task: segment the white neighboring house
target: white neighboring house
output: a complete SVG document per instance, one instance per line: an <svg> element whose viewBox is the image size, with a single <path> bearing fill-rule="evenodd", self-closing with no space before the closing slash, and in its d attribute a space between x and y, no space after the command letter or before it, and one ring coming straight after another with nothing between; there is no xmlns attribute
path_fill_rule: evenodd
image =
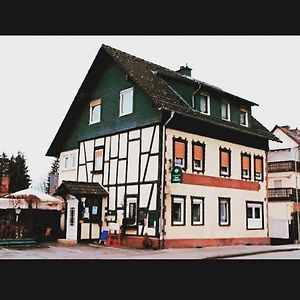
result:
<svg viewBox="0 0 300 300"><path fill-rule="evenodd" d="M290 126L280 126L276 125L272 131L283 143L279 143L270 141L270 149L268 155L268 194L269 206L268 204L270 227L270 238L276 240L276 239L288 242L290 242L297 239L297 214L295 214L299 209L297 198L299 192L300 176L299 147L300 149L300 130L296 129L291 129ZM292 217L294 212L294 218Z"/></svg>

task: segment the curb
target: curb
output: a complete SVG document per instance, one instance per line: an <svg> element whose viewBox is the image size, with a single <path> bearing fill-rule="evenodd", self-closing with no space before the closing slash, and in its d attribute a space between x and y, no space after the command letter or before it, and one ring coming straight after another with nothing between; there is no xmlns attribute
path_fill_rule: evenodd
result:
<svg viewBox="0 0 300 300"><path fill-rule="evenodd" d="M214 256L203 258L206 259L218 259L227 258L236 257L247 256L259 254L264 253L280 252L295 251L300 250L300 248L289 248L287 249L277 249L263 250L246 253L228 254L229 255L225 255L227 254Z"/></svg>

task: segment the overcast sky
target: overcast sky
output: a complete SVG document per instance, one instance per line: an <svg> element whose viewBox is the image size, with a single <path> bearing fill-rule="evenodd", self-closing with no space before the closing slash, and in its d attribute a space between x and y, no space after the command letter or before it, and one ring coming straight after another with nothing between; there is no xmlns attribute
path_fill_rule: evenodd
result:
<svg viewBox="0 0 300 300"><path fill-rule="evenodd" d="M300 36L119 36L0 36L0 79L1 93L0 102L1 106L0 125L0 151L9 155L16 154L20 150L26 157L33 186L38 187L41 181L45 180L54 158L45 155L95 57L102 44L111 46L144 59L177 71L181 65L187 64L192 70L192 77L217 86L228 92L257 103L259 106L253 108L253 115L270 130L276 125L289 125L293 127L300 127L299 109L300 93L299 85L300 73Z"/></svg>

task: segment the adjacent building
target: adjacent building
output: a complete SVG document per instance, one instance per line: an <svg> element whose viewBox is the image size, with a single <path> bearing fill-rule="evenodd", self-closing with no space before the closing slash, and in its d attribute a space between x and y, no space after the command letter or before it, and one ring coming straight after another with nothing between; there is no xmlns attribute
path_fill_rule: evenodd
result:
<svg viewBox="0 0 300 300"><path fill-rule="evenodd" d="M99 239L102 230L107 224L122 225L124 236L121 243L131 246L141 247L146 232L156 247L198 247L212 245L252 244L269 244L267 209L267 154L270 140L278 142L278 138L253 117L252 108L256 103L224 91L217 87L195 79L191 75L191 68L182 65L176 72L106 45L102 45L56 135L47 152L47 156L59 157L60 163L58 192L66 199L69 217L66 225L67 237L79 241ZM66 187L71 185L74 193L68 192Z"/></svg>
<svg viewBox="0 0 300 300"><path fill-rule="evenodd" d="M292 242L298 239L298 225L297 213L300 207L298 203L300 176L300 163L299 159L300 137L300 130L296 128L292 129L288 126L280 126L276 125L272 131L283 143L270 142L270 150L268 154L268 187L269 209L270 231L270 237L279 242Z"/></svg>

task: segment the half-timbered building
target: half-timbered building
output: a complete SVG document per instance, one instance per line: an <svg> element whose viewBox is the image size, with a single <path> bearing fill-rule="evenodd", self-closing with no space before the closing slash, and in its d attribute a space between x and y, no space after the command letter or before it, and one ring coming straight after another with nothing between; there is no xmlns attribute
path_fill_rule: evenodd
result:
<svg viewBox="0 0 300 300"><path fill-rule="evenodd" d="M122 244L140 247L146 232L156 247L197 247L209 245L244 244L269 244L267 217L267 192L266 155L269 140L279 140L252 116L252 108L256 103L231 94L209 84L192 78L190 68L186 66L173 71L108 46L102 45L57 133L46 154L60 158L59 184L68 185L72 182L80 186L84 183L99 183L98 192L92 195L78 191L76 195L63 194L66 199L76 199L72 214L76 220L66 224L67 231L73 226L77 228L86 222L99 225L95 235L79 229L73 237L77 241L98 239L104 225L115 223L122 226L124 235Z"/></svg>

